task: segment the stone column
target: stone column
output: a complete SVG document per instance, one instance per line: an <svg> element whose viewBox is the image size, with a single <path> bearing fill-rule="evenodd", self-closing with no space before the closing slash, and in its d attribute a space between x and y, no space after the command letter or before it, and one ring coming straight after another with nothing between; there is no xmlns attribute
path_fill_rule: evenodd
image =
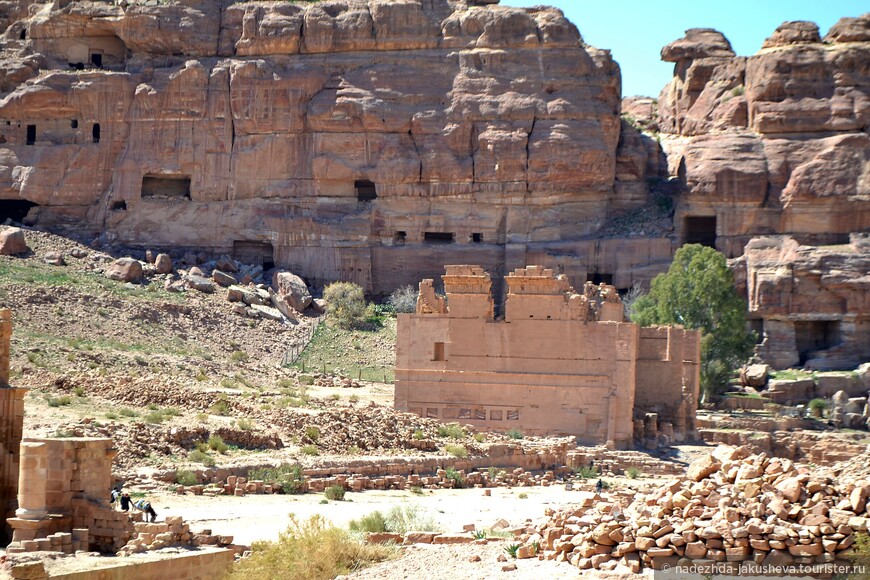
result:
<svg viewBox="0 0 870 580"><path fill-rule="evenodd" d="M5 387L9 385L10 365L10 343L12 331L12 324L11 311L8 309L0 309L0 387Z"/></svg>
<svg viewBox="0 0 870 580"><path fill-rule="evenodd" d="M610 390L608 396L607 426L606 433L606 447L612 450L616 449L616 439L617 405L617 390L614 385Z"/></svg>
<svg viewBox="0 0 870 580"><path fill-rule="evenodd" d="M19 477L18 507L15 517L26 520L38 520L43 518L48 514L46 502L47 493L49 458L49 444L39 441L29 441L21 443L21 457Z"/></svg>

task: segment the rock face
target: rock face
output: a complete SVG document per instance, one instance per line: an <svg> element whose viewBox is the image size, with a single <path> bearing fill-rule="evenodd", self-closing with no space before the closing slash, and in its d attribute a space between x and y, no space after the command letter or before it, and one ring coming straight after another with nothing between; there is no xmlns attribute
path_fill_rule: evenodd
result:
<svg viewBox="0 0 870 580"><path fill-rule="evenodd" d="M502 7L493 0L347 0L312 3L185 0L106 2L67 0L48 4L17 0L1 2L0 24L6 31L0 58L0 219L79 233L104 233L125 245L225 254L239 262L297 272L315 289L335 280L351 281L378 295L438 275L446 264L480 264L497 277L533 262L564 273L576 288L589 280L626 290L666 269L675 250L684 242L706 243L736 259L754 236L788 235L804 247L849 243L849 234L870 232L870 15L843 18L823 36L812 22L787 22L773 32L757 55L737 56L726 38L714 29L697 27L662 49L662 59L675 64L675 76L656 100L633 97L620 104L620 70L608 52L588 46L558 9ZM767 351L800 349L772 324ZM814 319L814 305L791 305L790 321ZM857 332L870 324L848 305ZM850 354L829 359L837 365L860 356L853 347Z"/></svg>
<svg viewBox="0 0 870 580"><path fill-rule="evenodd" d="M616 163L620 133L619 70L608 52L585 46L575 26L554 8L522 9L443 0L353 0L327 3L219 2L196 0L120 4L74 1L51 4L31 16L21 9L2 55L6 80L0 91L0 131L0 200L24 200L38 205L28 217L43 227L112 230L126 244L198 248L304 273L314 286L337 279L353 281L379 293L439 272L446 261L468 261L468 255L498 271L525 264L524 248L591 233L605 220L617 192ZM630 186L635 206L644 199L645 181L634 176ZM584 279L588 268L578 262L574 268ZM24 85L38 71L42 80ZM507 242L519 253L506 256ZM666 262L670 248L655 259Z"/></svg>
<svg viewBox="0 0 870 580"><path fill-rule="evenodd" d="M684 187L676 204L674 226L680 241L712 244L731 258L746 255L733 263L749 302L749 314L762 341L758 353L777 369L801 364L821 369L853 368L868 358L867 271L870 252L866 234L870 229L870 98L867 88L870 77L870 13L858 18L842 18L823 39L813 22L785 22L767 39L761 51L750 57L735 56L724 36L712 29L693 29L661 50L663 59L675 63L675 76L659 97L657 114L649 116L662 131L661 142L667 157L668 174Z"/></svg>

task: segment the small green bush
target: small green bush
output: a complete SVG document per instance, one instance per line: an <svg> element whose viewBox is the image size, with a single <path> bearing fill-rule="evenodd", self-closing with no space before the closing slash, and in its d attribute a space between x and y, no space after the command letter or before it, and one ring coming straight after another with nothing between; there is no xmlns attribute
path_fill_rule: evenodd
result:
<svg viewBox="0 0 870 580"><path fill-rule="evenodd" d="M422 440L424 437L424 432L420 429L416 429L412 435L413 439L418 440Z"/></svg>
<svg viewBox="0 0 870 580"><path fill-rule="evenodd" d="M250 470L248 474L249 479L254 480L261 480L268 483L280 485L281 494L295 494L302 493L304 489L304 481L303 470L301 466L297 464L286 464L273 468L258 468Z"/></svg>
<svg viewBox="0 0 870 580"><path fill-rule="evenodd" d="M245 431L249 431L253 429L254 425L250 419L246 418L240 418L236 420L236 425L240 430Z"/></svg>
<svg viewBox="0 0 870 580"><path fill-rule="evenodd" d="M158 411L152 411L145 416L145 421L149 423L157 424L165 422L168 418L162 413Z"/></svg>
<svg viewBox="0 0 870 580"><path fill-rule="evenodd" d="M640 475L640 471L637 467L631 467L626 470L626 474L628 478L633 479L637 479Z"/></svg>
<svg viewBox="0 0 870 580"><path fill-rule="evenodd" d="M208 443L208 447L212 450L216 451L222 454L226 454L228 449L227 445L219 435L213 435L209 437Z"/></svg>
<svg viewBox="0 0 870 580"><path fill-rule="evenodd" d="M326 488L325 493L326 498L332 501L343 501L345 494L345 487L338 485L334 485Z"/></svg>
<svg viewBox="0 0 870 580"><path fill-rule="evenodd" d="M125 417L136 417L140 414L128 408L121 408L118 412L120 416Z"/></svg>
<svg viewBox="0 0 870 580"><path fill-rule="evenodd" d="M448 437L454 439L463 439L466 437L466 433L464 429L457 424L454 423L446 425L438 425L438 437Z"/></svg>
<svg viewBox="0 0 870 580"><path fill-rule="evenodd" d="M112 412L109 412L105 414L105 417L110 420L113 420L118 419L118 415L117 414Z"/></svg>
<svg viewBox="0 0 870 580"><path fill-rule="evenodd" d="M528 498L528 494L523 492L518 494L518 499L526 499Z"/></svg>
<svg viewBox="0 0 870 580"><path fill-rule="evenodd" d="M351 520L348 525L350 531L364 533L369 532L378 533L387 531L387 524L385 516L379 511L374 511L372 513L357 520Z"/></svg>
<svg viewBox="0 0 870 580"><path fill-rule="evenodd" d="M517 558L517 554L521 544L511 544L505 547L505 552L511 557L515 559Z"/></svg>
<svg viewBox="0 0 870 580"><path fill-rule="evenodd" d="M305 437L313 443L317 443L320 437L320 429L315 426L307 426L305 429Z"/></svg>
<svg viewBox="0 0 870 580"><path fill-rule="evenodd" d="M185 486L190 486L195 485L199 482L196 476L192 471L186 470L178 470L176 473L176 483Z"/></svg>
<svg viewBox="0 0 870 580"><path fill-rule="evenodd" d="M84 397L85 395L85 391L84 387L80 386L78 386L73 389L74 394L78 397Z"/></svg>
<svg viewBox="0 0 870 580"><path fill-rule="evenodd" d="M583 466L575 469L575 474L582 479L587 479L596 478L600 475L596 468L588 466Z"/></svg>
<svg viewBox="0 0 870 580"><path fill-rule="evenodd" d="M386 521L387 531L404 535L409 531L424 531L435 532L440 531L440 527L436 523L432 517L415 505L399 505L392 508L386 515Z"/></svg>
<svg viewBox="0 0 870 580"><path fill-rule="evenodd" d="M69 406L72 402L72 397L65 395L58 397L49 397L47 400L47 404L51 407Z"/></svg>
<svg viewBox="0 0 870 580"><path fill-rule="evenodd" d="M230 407L228 401L225 399L220 399L209 408L210 412L215 415L226 416L230 415Z"/></svg>
<svg viewBox="0 0 870 580"><path fill-rule="evenodd" d="M207 454L197 449L190 451L188 455L188 460L192 462L196 462L201 463L206 466L214 466L215 462L213 458Z"/></svg>
<svg viewBox="0 0 870 580"><path fill-rule="evenodd" d="M248 354L244 351L240 350L236 350L231 353L230 357L230 361L238 364L243 362L247 362L249 358Z"/></svg>
<svg viewBox="0 0 870 580"><path fill-rule="evenodd" d="M339 327L348 329L362 327L366 322L368 315L363 289L359 285L347 282L336 282L329 285L324 289L323 296L327 303L327 312L330 317Z"/></svg>
<svg viewBox="0 0 870 580"><path fill-rule="evenodd" d="M447 453L455 457L460 458L464 458L468 457L469 453L465 446L461 445L453 444L448 444L443 448Z"/></svg>
<svg viewBox="0 0 870 580"><path fill-rule="evenodd" d="M517 429L512 429L506 432L507 436L515 440L520 440L524 438L524 436L522 432Z"/></svg>
<svg viewBox="0 0 870 580"><path fill-rule="evenodd" d="M465 483L465 479L459 471L454 468L448 468L445 473L445 479L449 480L454 482L454 488L460 488L464 487Z"/></svg>
<svg viewBox="0 0 870 580"><path fill-rule="evenodd" d="M309 444L302 446L300 450L302 454L306 455L313 456L319 455L319 450L316 445Z"/></svg>

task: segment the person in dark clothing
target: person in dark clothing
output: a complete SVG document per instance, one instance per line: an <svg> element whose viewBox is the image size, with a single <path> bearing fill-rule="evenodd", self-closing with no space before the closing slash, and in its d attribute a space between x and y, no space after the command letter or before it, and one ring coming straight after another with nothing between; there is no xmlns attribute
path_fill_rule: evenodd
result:
<svg viewBox="0 0 870 580"><path fill-rule="evenodd" d="M140 499L134 503L134 507L139 510L145 512L146 516L148 516L151 523L155 522L157 515L150 502L143 499Z"/></svg>
<svg viewBox="0 0 870 580"><path fill-rule="evenodd" d="M599 479L596 485L596 491L597 493L601 493L603 489L603 480L601 479Z"/></svg>
<svg viewBox="0 0 870 580"><path fill-rule="evenodd" d="M131 499L128 493L124 492L121 496L120 500L121 510L125 512L129 511L131 504Z"/></svg>

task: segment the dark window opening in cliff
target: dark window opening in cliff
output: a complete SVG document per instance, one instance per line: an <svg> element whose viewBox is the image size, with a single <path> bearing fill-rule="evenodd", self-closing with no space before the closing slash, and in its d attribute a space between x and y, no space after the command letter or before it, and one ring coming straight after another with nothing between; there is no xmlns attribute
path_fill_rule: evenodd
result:
<svg viewBox="0 0 870 580"><path fill-rule="evenodd" d="M761 344L764 339L764 320L759 318L760 319L753 319L748 321L748 325L750 332L754 333L755 339L756 344Z"/></svg>
<svg viewBox="0 0 870 580"><path fill-rule="evenodd" d="M26 145L34 145L36 140L36 125L27 125L26 130Z"/></svg>
<svg viewBox="0 0 870 580"><path fill-rule="evenodd" d="M805 364L815 352L826 350L840 344L841 338L839 321L833 320L823 320L819 321L801 321L795 322L795 338L801 366Z"/></svg>
<svg viewBox="0 0 870 580"><path fill-rule="evenodd" d="M22 40L26 40L27 38L27 29L25 28L24 30L23 28L20 34L20 39Z"/></svg>
<svg viewBox="0 0 870 580"><path fill-rule="evenodd" d="M103 53L92 53L90 57L91 62L95 67L99 68L103 68Z"/></svg>
<svg viewBox="0 0 870 580"><path fill-rule="evenodd" d="M356 180L354 185L357 198L359 202L369 202L377 198L377 193L375 184L368 180Z"/></svg>
<svg viewBox="0 0 870 580"><path fill-rule="evenodd" d="M482 243L483 241L483 237L482 233L472 233L471 236L471 242L474 243Z"/></svg>
<svg viewBox="0 0 870 580"><path fill-rule="evenodd" d="M93 143L98 143L100 142L101 132L101 128L99 123L95 123L93 126L92 131L92 135Z"/></svg>
<svg viewBox="0 0 870 580"><path fill-rule="evenodd" d="M84 63L80 62L75 62L77 63L68 63L70 67L78 71L80 71L84 70Z"/></svg>
<svg viewBox="0 0 870 580"><path fill-rule="evenodd" d="M112 210L117 211L126 211L127 207L125 201L121 200L122 201L116 201L112 203L111 208Z"/></svg>
<svg viewBox="0 0 870 580"><path fill-rule="evenodd" d="M393 237L393 243L397 245L401 245L405 244L406 238L406 231L396 231Z"/></svg>
<svg viewBox="0 0 870 580"><path fill-rule="evenodd" d="M261 241L237 240L233 242L233 258L245 264L252 265L261 265L265 271L274 268L275 266L273 245L269 242Z"/></svg>
<svg viewBox="0 0 870 580"><path fill-rule="evenodd" d="M143 177L141 194L142 198L151 197L174 198L179 199L191 199L191 179L187 176L172 176L146 175Z"/></svg>
<svg viewBox="0 0 870 580"><path fill-rule="evenodd" d="M424 242L428 243L441 244L446 244L453 243L455 238L455 234L448 232L424 232Z"/></svg>
<svg viewBox="0 0 870 580"><path fill-rule="evenodd" d="M21 223L33 207L37 207L39 205L32 202L24 200L0 200L0 225L10 219L14 222Z"/></svg>
<svg viewBox="0 0 870 580"><path fill-rule="evenodd" d="M604 284L611 285L613 284L613 274L594 272L596 273L589 273L587 276L587 281L591 282L596 285Z"/></svg>
<svg viewBox="0 0 870 580"><path fill-rule="evenodd" d="M716 216L686 216L684 223L684 243L689 244L699 244L713 248L716 248L717 233L716 235L717 221Z"/></svg>
<svg viewBox="0 0 870 580"><path fill-rule="evenodd" d="M73 119L70 124L72 129L77 129L79 124L78 120L77 119Z"/></svg>

